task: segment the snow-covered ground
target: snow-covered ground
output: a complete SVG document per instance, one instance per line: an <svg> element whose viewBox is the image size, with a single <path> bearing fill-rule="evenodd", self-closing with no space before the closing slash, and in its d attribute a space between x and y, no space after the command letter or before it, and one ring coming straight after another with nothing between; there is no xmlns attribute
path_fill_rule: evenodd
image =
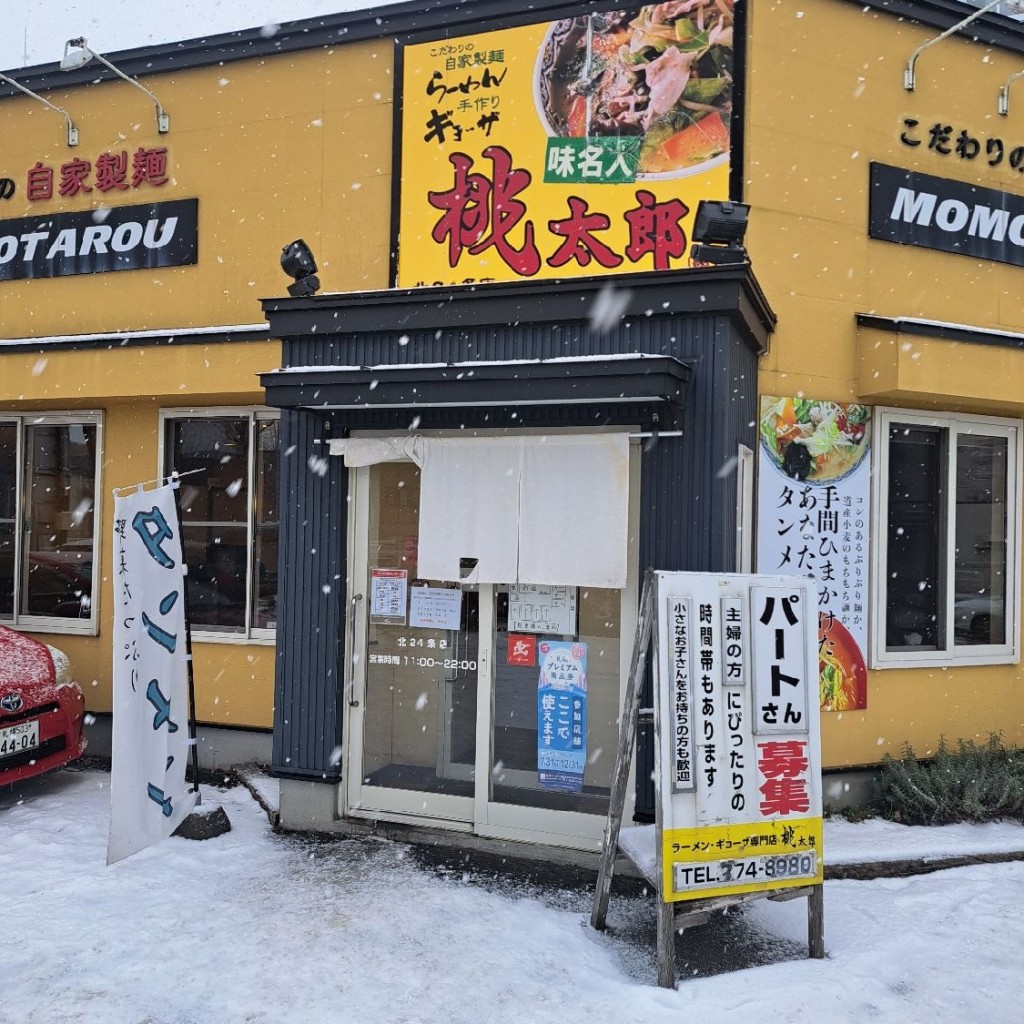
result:
<svg viewBox="0 0 1024 1024"><path fill-rule="evenodd" d="M826 883L826 961L806 960L805 900L776 905L761 901L688 934L678 945L679 987L675 992L654 987L654 911L650 898L612 895L609 934L588 927L591 893L430 867L409 847L378 840L314 840L273 834L264 812L246 789L205 790L205 803L223 803L233 831L205 843L172 838L112 867L105 867L109 775L97 771L60 773L0 792L0 1016L1 1024L290 1024L294 1022L522 1024L541 1022L767 1024L883 1021L887 1024L1020 1024L1024 963L1024 862L974 866L907 878ZM854 860L934 854L929 835L952 853L1024 848L1021 826L912 830L879 823L828 825L827 858ZM760 965L716 975L724 965Z"/></svg>

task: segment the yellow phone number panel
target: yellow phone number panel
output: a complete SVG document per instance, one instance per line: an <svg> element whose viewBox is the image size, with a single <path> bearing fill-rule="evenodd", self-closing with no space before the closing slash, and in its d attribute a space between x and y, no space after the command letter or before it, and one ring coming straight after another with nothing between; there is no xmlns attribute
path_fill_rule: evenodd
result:
<svg viewBox="0 0 1024 1024"><path fill-rule="evenodd" d="M749 891L780 889L821 883L823 879L822 818L808 818L708 826L664 831L662 843L663 897L666 902L700 899Z"/></svg>

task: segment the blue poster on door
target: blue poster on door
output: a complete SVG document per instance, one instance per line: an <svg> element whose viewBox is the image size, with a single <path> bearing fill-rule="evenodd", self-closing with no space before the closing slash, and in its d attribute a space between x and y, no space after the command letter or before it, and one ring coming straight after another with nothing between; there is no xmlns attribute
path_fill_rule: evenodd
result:
<svg viewBox="0 0 1024 1024"><path fill-rule="evenodd" d="M538 645L539 662L538 703L538 783L545 788L569 792L578 792L582 789L586 757L587 643L542 640Z"/></svg>

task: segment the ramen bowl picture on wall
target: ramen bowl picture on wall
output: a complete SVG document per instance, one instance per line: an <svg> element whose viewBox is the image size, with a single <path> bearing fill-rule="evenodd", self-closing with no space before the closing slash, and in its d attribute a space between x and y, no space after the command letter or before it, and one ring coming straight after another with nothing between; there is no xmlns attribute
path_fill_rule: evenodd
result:
<svg viewBox="0 0 1024 1024"><path fill-rule="evenodd" d="M636 180L655 180L699 174L728 162L733 92L733 0L679 0L672 2L582 16L553 23L541 43L534 78L534 101L547 135L558 138L635 139L638 149Z"/></svg>
<svg viewBox="0 0 1024 1024"><path fill-rule="evenodd" d="M773 464L787 476L796 480L820 484L833 483L851 474L861 462L869 449L870 409L864 405L786 397L762 399L759 427L761 445Z"/></svg>

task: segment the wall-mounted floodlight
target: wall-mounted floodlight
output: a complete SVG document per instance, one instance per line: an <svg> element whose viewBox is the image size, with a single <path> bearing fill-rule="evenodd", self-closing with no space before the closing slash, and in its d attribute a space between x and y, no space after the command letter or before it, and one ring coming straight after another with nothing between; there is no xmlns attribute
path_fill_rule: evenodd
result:
<svg viewBox="0 0 1024 1024"><path fill-rule="evenodd" d="M1005 0L990 0L990 1L944 32L920 45L911 55L904 73L904 88L908 91L915 91L915 64L923 50L957 32L978 18L1001 4Z"/></svg>
<svg viewBox="0 0 1024 1024"><path fill-rule="evenodd" d="M320 289L320 282L317 276L317 265L310 249L302 239L297 239L283 248L281 253L280 262L283 271L295 280L294 284L288 286L289 295L293 297L307 297L315 294Z"/></svg>
<svg viewBox="0 0 1024 1024"><path fill-rule="evenodd" d="M691 260L696 263L721 265L746 262L748 258L743 242L750 208L748 204L735 202L701 200L695 216L692 238L695 243L691 249Z"/></svg>
<svg viewBox="0 0 1024 1024"><path fill-rule="evenodd" d="M0 79L25 94L37 100L50 109L62 115L67 123L67 143L69 147L77 146L79 141L78 132L66 110L51 103L43 97L28 89L4 74L0 74Z"/></svg>
<svg viewBox="0 0 1024 1024"><path fill-rule="evenodd" d="M997 111L999 114L1004 116L1008 114L1008 100L1010 84L1016 79L1024 75L1024 70L1013 73L1001 88L998 96Z"/></svg>
<svg viewBox="0 0 1024 1024"><path fill-rule="evenodd" d="M155 95L135 79L123 73L104 57L87 46L84 36L66 41L64 55L60 64L60 69L65 71L76 70L86 65L94 58L114 72L119 77L145 93L155 103L158 132L162 134L169 132L169 117Z"/></svg>

